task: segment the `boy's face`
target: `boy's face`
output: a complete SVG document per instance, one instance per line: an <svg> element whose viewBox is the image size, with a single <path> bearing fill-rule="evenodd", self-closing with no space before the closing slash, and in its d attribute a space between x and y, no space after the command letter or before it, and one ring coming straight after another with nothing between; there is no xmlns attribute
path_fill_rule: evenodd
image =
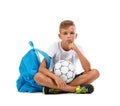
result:
<svg viewBox="0 0 120 106"><path fill-rule="evenodd" d="M77 36L76 32L75 31L75 26L69 26L69 27L61 29L60 28L60 32L59 37L62 41L63 42L66 44L68 44L73 43Z"/></svg>

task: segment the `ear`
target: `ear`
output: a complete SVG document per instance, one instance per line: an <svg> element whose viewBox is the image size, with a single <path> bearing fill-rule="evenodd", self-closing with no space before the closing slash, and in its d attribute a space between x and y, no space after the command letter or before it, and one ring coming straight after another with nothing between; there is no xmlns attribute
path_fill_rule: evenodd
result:
<svg viewBox="0 0 120 106"><path fill-rule="evenodd" d="M75 40L77 38L78 34L76 32L76 35Z"/></svg>
<svg viewBox="0 0 120 106"><path fill-rule="evenodd" d="M61 35L59 33L58 35L61 40Z"/></svg>

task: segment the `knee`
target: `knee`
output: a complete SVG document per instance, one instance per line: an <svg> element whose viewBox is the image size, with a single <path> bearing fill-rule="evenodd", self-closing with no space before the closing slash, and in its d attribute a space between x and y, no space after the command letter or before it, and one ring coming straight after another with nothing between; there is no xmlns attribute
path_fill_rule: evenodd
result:
<svg viewBox="0 0 120 106"><path fill-rule="evenodd" d="M34 75L34 79L37 83L38 81L39 80L41 75L39 74L41 73L37 73Z"/></svg>
<svg viewBox="0 0 120 106"><path fill-rule="evenodd" d="M92 72L95 77L98 78L100 75L99 71L96 69L92 69Z"/></svg>

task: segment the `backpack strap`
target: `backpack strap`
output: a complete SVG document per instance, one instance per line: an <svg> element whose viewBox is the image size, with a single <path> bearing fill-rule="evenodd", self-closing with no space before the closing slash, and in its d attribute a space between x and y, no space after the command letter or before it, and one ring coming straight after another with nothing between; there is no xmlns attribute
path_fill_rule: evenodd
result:
<svg viewBox="0 0 120 106"><path fill-rule="evenodd" d="M31 49L34 49L37 54L39 52L43 57L44 55L45 60L46 58L47 66L47 70L50 66L50 56L49 58L48 54L41 50L36 48L34 48L34 45L32 41L29 41L29 45L33 48Z"/></svg>

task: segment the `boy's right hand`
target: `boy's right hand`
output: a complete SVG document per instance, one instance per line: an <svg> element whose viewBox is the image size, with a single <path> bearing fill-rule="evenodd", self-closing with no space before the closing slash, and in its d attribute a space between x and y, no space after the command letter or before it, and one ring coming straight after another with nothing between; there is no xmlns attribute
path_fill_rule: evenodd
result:
<svg viewBox="0 0 120 106"><path fill-rule="evenodd" d="M56 76L54 79L55 82L59 88L62 88L66 86L67 85L64 80L63 81L60 77Z"/></svg>

